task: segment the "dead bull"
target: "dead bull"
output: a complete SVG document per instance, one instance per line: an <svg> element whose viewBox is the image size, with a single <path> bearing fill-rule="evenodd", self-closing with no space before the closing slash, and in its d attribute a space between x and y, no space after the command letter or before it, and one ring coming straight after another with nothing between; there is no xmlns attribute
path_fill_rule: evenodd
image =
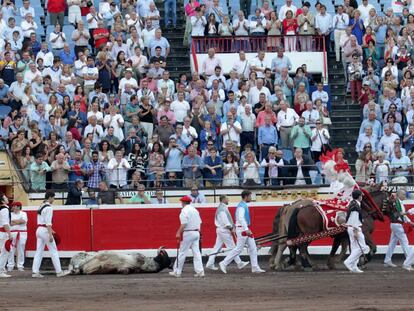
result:
<svg viewBox="0 0 414 311"><path fill-rule="evenodd" d="M167 253L164 249L160 248L156 257L152 258L147 257L136 251L125 252L115 251L83 252L81 252L73 256L69 265L69 270L71 274L119 274L142 273L156 273L171 266L171 261Z"/></svg>

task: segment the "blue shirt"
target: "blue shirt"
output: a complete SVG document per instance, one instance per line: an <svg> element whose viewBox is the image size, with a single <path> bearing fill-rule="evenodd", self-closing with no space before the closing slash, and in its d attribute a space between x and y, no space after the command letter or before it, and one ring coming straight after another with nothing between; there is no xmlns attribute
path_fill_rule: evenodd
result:
<svg viewBox="0 0 414 311"><path fill-rule="evenodd" d="M162 47L161 48L161 56L165 57L166 55L166 49L170 47L170 45L166 38L165 37L161 37L159 40L155 38L150 42L149 46L151 54L151 56L154 56L155 54L155 48L158 46Z"/></svg>
<svg viewBox="0 0 414 311"><path fill-rule="evenodd" d="M6 97L7 97L8 92L9 90L9 86L5 84L4 84L3 88L0 88L0 99L2 99Z"/></svg>
<svg viewBox="0 0 414 311"><path fill-rule="evenodd" d="M242 208L246 211L245 212L244 214L246 222L248 226L251 224L249 209L247 203L243 201L241 201L237 206L237 208L235 209Z"/></svg>
<svg viewBox="0 0 414 311"><path fill-rule="evenodd" d="M180 150L179 148L171 148L169 151L168 158L167 156L165 171L168 172L181 172L182 170L181 162L182 160L183 154Z"/></svg>
<svg viewBox="0 0 414 311"><path fill-rule="evenodd" d="M74 165L79 164L77 161L71 159L71 160L68 161L69 166L70 164L71 170L69 174L69 180L70 182L74 182L78 179L84 180L84 176L81 174L82 175L77 175L74 169ZM80 169L86 170L87 169L87 165L86 162L84 162L80 165Z"/></svg>
<svg viewBox="0 0 414 311"><path fill-rule="evenodd" d="M68 65L74 65L75 59L76 58L74 52L71 50L68 55L63 49L59 54L59 58L60 57L63 64Z"/></svg>
<svg viewBox="0 0 414 311"><path fill-rule="evenodd" d="M380 25L375 33L376 40L377 44L384 44L385 42L387 27L388 29L387 25Z"/></svg>
<svg viewBox="0 0 414 311"><path fill-rule="evenodd" d="M239 105L239 102L235 100L232 104L230 101L226 101L223 106L223 116L227 116L227 114L230 110L230 109L233 104L236 108L237 109Z"/></svg>
<svg viewBox="0 0 414 311"><path fill-rule="evenodd" d="M365 133L365 128L369 126L371 126L373 135L376 135L376 137L382 137L382 127L381 123L377 120L371 121L367 119L365 119L362 123L360 129L359 134L361 134Z"/></svg>
<svg viewBox="0 0 414 311"><path fill-rule="evenodd" d="M266 125L259 127L258 132L258 145L265 144L277 145L278 141L277 131L276 130L275 126L271 125L268 126Z"/></svg>
<svg viewBox="0 0 414 311"><path fill-rule="evenodd" d="M47 129L50 125L46 112L42 117L36 110L31 114L30 119L37 122L38 124L39 129L41 132L43 137L46 137Z"/></svg>
<svg viewBox="0 0 414 311"><path fill-rule="evenodd" d="M220 165L220 168L215 168L216 173L214 176L209 168L205 168L204 178L211 183L220 183L223 177L222 166L222 160L220 156L216 155L215 159L213 160L211 156L207 156L204 161L204 165L207 165L211 167L215 166Z"/></svg>

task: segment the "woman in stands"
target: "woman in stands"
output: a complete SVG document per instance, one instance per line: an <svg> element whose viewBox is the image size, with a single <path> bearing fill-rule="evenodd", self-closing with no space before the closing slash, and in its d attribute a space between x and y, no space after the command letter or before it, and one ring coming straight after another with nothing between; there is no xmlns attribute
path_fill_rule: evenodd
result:
<svg viewBox="0 0 414 311"><path fill-rule="evenodd" d="M129 171L129 176L131 176L134 171L138 171L145 174L145 168L147 164L148 160L148 154L144 151L141 148L141 147L140 143L135 143L130 153L129 154L127 159L130 164L131 168L130 173Z"/></svg>
<svg viewBox="0 0 414 311"><path fill-rule="evenodd" d="M243 186L256 186L261 184L259 174L259 169L260 165L258 161L256 159L254 154L251 150L250 152L246 153L246 158L244 163L243 164Z"/></svg>
<svg viewBox="0 0 414 311"><path fill-rule="evenodd" d="M208 146L208 144L212 144L214 147L218 148L217 139L217 133L211 128L211 124L210 121L206 121L205 120L203 129L200 134L200 141L201 143L200 148L202 152L203 155Z"/></svg>
<svg viewBox="0 0 414 311"><path fill-rule="evenodd" d="M223 36L232 36L233 34L233 27L230 23L228 14L223 17L223 21L220 25L219 23L218 31L218 35ZM222 39L221 42L221 49L225 52L229 51L231 48L231 39Z"/></svg>
<svg viewBox="0 0 414 311"><path fill-rule="evenodd" d="M161 146L158 142L155 142L152 147L152 149L149 155L149 161L147 173L147 178L149 182L155 180L155 174L160 173L164 174L164 165L165 163L164 152Z"/></svg>
<svg viewBox="0 0 414 311"><path fill-rule="evenodd" d="M207 25L205 26L205 30L204 35L209 37L213 37L218 35L218 32L219 24L216 20L214 13L210 13L207 20Z"/></svg>
<svg viewBox="0 0 414 311"><path fill-rule="evenodd" d="M239 180L239 167L234 154L229 152L224 160L223 167L223 179L222 186L239 186L240 181Z"/></svg>
<svg viewBox="0 0 414 311"><path fill-rule="evenodd" d="M391 71L387 70L389 71L385 72L384 77L382 84L382 89L389 88L387 89L392 89L396 90L398 86L398 83L396 79L393 75Z"/></svg>
<svg viewBox="0 0 414 311"><path fill-rule="evenodd" d="M329 111L326 105L323 104L321 99L316 99L314 103L314 107L319 113L321 121L323 121L323 117L329 117Z"/></svg>
<svg viewBox="0 0 414 311"><path fill-rule="evenodd" d="M374 40L370 40L369 42L368 40L367 46L363 49L364 51L364 59L370 59L372 63L372 65L377 65L380 58L380 56L375 44L375 42Z"/></svg>
<svg viewBox="0 0 414 311"><path fill-rule="evenodd" d="M47 153L47 146L42 140L41 135L39 130L35 129L34 128L31 132L31 138L29 142L30 147L32 150L33 154L37 154L42 153L40 154L46 155Z"/></svg>
<svg viewBox="0 0 414 311"><path fill-rule="evenodd" d="M22 157L22 154L24 149L29 143L27 139L25 137L25 130L23 129L19 129L17 133L17 137L12 141L11 150L13 154L17 159Z"/></svg>
<svg viewBox="0 0 414 311"><path fill-rule="evenodd" d="M32 89L31 85L27 85L24 89L24 93L22 97L22 106L23 106L27 107L28 114L29 116L33 113L32 112L36 110L36 107L39 103L37 99L32 93Z"/></svg>
<svg viewBox="0 0 414 311"><path fill-rule="evenodd" d="M353 14L354 14L352 18L350 18L349 25L350 26L352 27L352 33L357 39L359 45L362 45L364 32L365 32L364 21L360 18L361 14L359 10L354 10Z"/></svg>
<svg viewBox="0 0 414 311"><path fill-rule="evenodd" d="M310 98L308 93L307 92L305 83L301 82L302 83L299 83L297 91L294 97L294 108L298 115L301 115L306 109L305 104L306 106L306 102L308 102Z"/></svg>
<svg viewBox="0 0 414 311"><path fill-rule="evenodd" d="M119 83L124 74L126 67L126 65L125 52L121 51L119 51L117 55L116 61L112 63L112 75L114 79L113 80L113 84L115 92L118 92L119 87Z"/></svg>
<svg viewBox="0 0 414 311"><path fill-rule="evenodd" d="M286 13L286 18L283 20L282 25L283 32L284 36L284 47L286 52L292 52L296 51L296 44L297 44L295 35L298 27L296 18L293 15L292 11L288 10Z"/></svg>
<svg viewBox="0 0 414 311"><path fill-rule="evenodd" d="M31 151L32 151L30 145L26 145L23 151L22 157L17 159L18 161L19 167L22 171L23 174L28 182L30 179L30 174L29 170L31 163L35 162L34 161L34 158Z"/></svg>
<svg viewBox="0 0 414 311"><path fill-rule="evenodd" d="M106 140L102 140L100 144L99 156L99 160L103 165L105 168L106 176L106 180L108 180L108 178L107 178L109 174L107 169L109 161L114 158L114 154L112 150L110 149L110 145L108 141Z"/></svg>
<svg viewBox="0 0 414 311"><path fill-rule="evenodd" d="M372 172L375 176L375 181L376 183L387 182L388 180L389 175L390 171L390 163L389 161L385 159L386 154L381 151L377 153L377 160L373 161Z"/></svg>
<svg viewBox="0 0 414 311"><path fill-rule="evenodd" d="M71 100L69 96L68 95L64 95L66 96L63 96L63 103L61 104L63 108L62 113L62 118L66 120L68 119L69 112L70 112L72 108L71 109L72 105Z"/></svg>
<svg viewBox="0 0 414 311"><path fill-rule="evenodd" d="M401 137L403 136L403 132L400 124L396 122L396 118L394 114L389 113L386 121L387 121L385 125L383 126L385 127L388 125L392 132L393 133L394 133Z"/></svg>
<svg viewBox="0 0 414 311"><path fill-rule="evenodd" d="M77 85L74 92L74 101L79 101L81 105L79 109L83 112L87 112L87 99L85 95L83 87L81 85Z"/></svg>
<svg viewBox="0 0 414 311"><path fill-rule="evenodd" d="M47 142L46 141L47 147L47 159L50 164L54 161L56 155L59 151L59 147L61 147L60 143L60 139L58 133L52 131L49 135Z"/></svg>
<svg viewBox="0 0 414 311"><path fill-rule="evenodd" d="M294 87L294 94L295 92L295 95L298 90L300 83L304 83L306 92L309 93L309 83L308 79L304 73L302 67L298 67L296 71L296 74L294 78L293 77Z"/></svg>
<svg viewBox="0 0 414 311"><path fill-rule="evenodd" d="M353 103L359 102L358 101L361 94L362 84L362 64L360 61L360 56L356 54L355 53L352 57L352 62L349 64L348 69L348 75L350 83L351 93L351 98Z"/></svg>
<svg viewBox="0 0 414 311"><path fill-rule="evenodd" d="M371 151L362 151L355 164L356 175L355 176L355 181L359 183L367 183L371 176L372 172L372 167L373 165L371 159Z"/></svg>
<svg viewBox="0 0 414 311"><path fill-rule="evenodd" d="M277 47L281 45L281 43L280 38L272 37L270 36L280 36L281 34L281 22L278 18L277 13L273 11L271 12L270 13L270 18L266 24L266 28L268 31L267 47L269 51L275 51Z"/></svg>

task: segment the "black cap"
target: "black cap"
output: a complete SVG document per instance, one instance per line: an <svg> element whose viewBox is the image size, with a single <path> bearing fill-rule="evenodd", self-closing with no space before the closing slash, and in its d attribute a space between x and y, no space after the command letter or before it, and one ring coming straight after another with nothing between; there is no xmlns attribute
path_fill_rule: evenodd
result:
<svg viewBox="0 0 414 311"><path fill-rule="evenodd" d="M352 198L355 200L359 198L359 197L363 195L362 191L358 189L356 191L355 189L352 193Z"/></svg>

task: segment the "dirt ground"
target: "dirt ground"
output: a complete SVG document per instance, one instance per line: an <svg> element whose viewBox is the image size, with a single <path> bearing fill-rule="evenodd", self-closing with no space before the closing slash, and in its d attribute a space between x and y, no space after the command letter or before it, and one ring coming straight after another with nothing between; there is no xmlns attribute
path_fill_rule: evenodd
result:
<svg viewBox="0 0 414 311"><path fill-rule="evenodd" d="M186 264L182 278L178 279L170 277L167 270L157 274L78 276L69 276L59 279L48 273L44 279L32 279L29 271L12 273L13 278L0 280L0 311L36 310L120 310L265 310L332 310L336 311L349 310L414 310L414 272L408 272L399 268L383 268L381 258L376 258L363 274L350 274L342 265L338 265L336 271L328 271L323 260L318 258L319 271L309 272L296 271L282 272L268 272L259 275L251 274L248 267L241 271L231 264L227 276L218 271L207 271L204 279L194 278L191 264ZM403 260L399 258L393 261L400 266ZM264 261L261 265L265 269L268 263Z"/></svg>

